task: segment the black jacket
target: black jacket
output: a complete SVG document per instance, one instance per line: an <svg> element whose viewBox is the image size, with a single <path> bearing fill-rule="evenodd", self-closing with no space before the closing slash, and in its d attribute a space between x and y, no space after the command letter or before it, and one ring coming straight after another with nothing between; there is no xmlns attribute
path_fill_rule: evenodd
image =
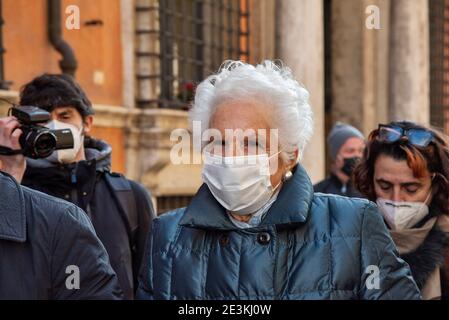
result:
<svg viewBox="0 0 449 320"><path fill-rule="evenodd" d="M341 195L342 196L362 198L362 196L355 188L351 181L345 185L339 180L337 176L332 174L324 180L314 185L314 192L329 194Z"/></svg>
<svg viewBox="0 0 449 320"><path fill-rule="evenodd" d="M138 183L122 178L123 182L127 183L132 188L131 201L135 203L134 209L124 209L117 200L117 196L120 192L111 188L107 177L115 177L120 179L117 175L110 173L111 161L111 148L106 142L89 138L86 141L86 161L81 161L75 164L65 165L51 163L44 159L37 160L27 159L27 168L22 184L45 193L70 201L86 211L92 222L98 236L106 248L110 258L111 264L117 275L121 286L127 299L133 298L137 282L137 278L144 251L146 236L150 228L154 212L150 196L146 190ZM136 227L130 230L126 215L135 215ZM125 213L123 211L137 211Z"/></svg>
<svg viewBox="0 0 449 320"><path fill-rule="evenodd" d="M109 263L108 256L104 247L96 236L91 223L83 211L72 204L46 195L21 186L10 176L0 173L0 299L118 299L123 297L115 274ZM79 275L79 290L69 286L77 284L74 278ZM77 266L79 273L75 270Z"/></svg>

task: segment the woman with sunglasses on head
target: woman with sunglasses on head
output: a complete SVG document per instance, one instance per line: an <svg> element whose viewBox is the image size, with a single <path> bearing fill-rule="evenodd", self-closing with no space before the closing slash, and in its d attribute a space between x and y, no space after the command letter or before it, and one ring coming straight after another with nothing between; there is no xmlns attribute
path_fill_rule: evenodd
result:
<svg viewBox="0 0 449 320"><path fill-rule="evenodd" d="M442 134L428 128L410 122L402 121L380 126L370 134L363 159L354 172L355 183L360 192L371 200L376 202L387 225L401 257L408 263L424 299L448 299L449 295L449 146Z"/></svg>

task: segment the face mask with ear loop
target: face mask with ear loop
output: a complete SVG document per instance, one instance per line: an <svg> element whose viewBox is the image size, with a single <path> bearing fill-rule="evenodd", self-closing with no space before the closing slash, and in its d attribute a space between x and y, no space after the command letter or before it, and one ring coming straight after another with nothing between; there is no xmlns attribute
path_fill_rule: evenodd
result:
<svg viewBox="0 0 449 320"><path fill-rule="evenodd" d="M344 163L342 168L341 169L341 170L346 176L351 177L354 170L357 165L361 160L361 158L356 156L348 158L343 158Z"/></svg>
<svg viewBox="0 0 449 320"><path fill-rule="evenodd" d="M48 128L54 130L67 129L71 130L73 136L74 146L73 148L69 149L56 150L48 157L46 159L54 163L69 164L75 162L76 157L84 141L84 134L82 129L79 129L74 125L66 123L56 120L52 120L44 126Z"/></svg>
<svg viewBox="0 0 449 320"><path fill-rule="evenodd" d="M404 201L398 202L380 198L378 198L376 202L378 206L380 212L384 218L386 222L392 230L399 231L413 228L413 227L429 214L429 207L427 203L432 193L432 188L431 188L424 202L408 202ZM432 181L435 176L435 174L432 178Z"/></svg>
<svg viewBox="0 0 449 320"><path fill-rule="evenodd" d="M215 198L224 208L233 213L240 215L246 215L254 213L264 206L270 199L281 183L274 187L271 185L269 160L281 152L274 154L270 157L266 154L232 157L223 157L205 152L205 162L202 173L202 178Z"/></svg>

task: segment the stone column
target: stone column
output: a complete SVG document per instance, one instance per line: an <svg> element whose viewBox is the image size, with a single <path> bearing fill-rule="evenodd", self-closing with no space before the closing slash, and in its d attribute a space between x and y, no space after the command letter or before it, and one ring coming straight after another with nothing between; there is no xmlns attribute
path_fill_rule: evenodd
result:
<svg viewBox="0 0 449 320"><path fill-rule="evenodd" d="M124 0L120 0L121 12L121 32L122 54L123 90L123 105L127 108L131 109L135 107L135 89L136 85L135 80L135 48L134 44L135 34L135 25L134 27L135 19L135 8L134 1Z"/></svg>
<svg viewBox="0 0 449 320"><path fill-rule="evenodd" d="M390 88L389 97L390 103L389 116L391 120L410 120L424 124L428 124L430 116L429 81L429 39L428 0L395 0L391 2L391 26L390 49Z"/></svg>
<svg viewBox="0 0 449 320"><path fill-rule="evenodd" d="M256 64L261 62L266 59L275 59L276 43L276 0L249 0L250 22L250 27L249 25L250 33L249 41L250 47L250 62Z"/></svg>
<svg viewBox="0 0 449 320"><path fill-rule="evenodd" d="M331 83L330 88L330 98L327 102L330 108L331 124L339 121L351 124L358 128L367 135L372 130L376 128L378 123L387 121L388 115L388 69L389 65L388 54L389 44L388 40L390 0L333 0L330 15L330 70L329 75ZM366 22L371 13L370 6L376 6L381 29L367 29Z"/></svg>
<svg viewBox="0 0 449 320"><path fill-rule="evenodd" d="M359 0L334 0L331 2L330 15L329 41L330 59L330 70L329 75L331 83L330 88L330 98L328 102L330 106L331 125L338 121L348 123L360 128L362 120L363 88L363 2Z"/></svg>
<svg viewBox="0 0 449 320"><path fill-rule="evenodd" d="M379 123L386 123L388 119L389 83L388 75L389 73L389 56L390 6L391 0L364 0L363 35L364 48L363 53L364 68L363 75L364 88L363 93L363 119L360 130L367 136L372 130L377 128ZM379 9L379 15L380 29L367 29L366 24L367 20L372 13L369 8L374 5Z"/></svg>
<svg viewBox="0 0 449 320"><path fill-rule="evenodd" d="M283 60L285 64L291 68L295 76L307 89L310 93L310 100L314 115L314 120L315 124L313 137L305 151L302 162L314 183L324 178L325 162L324 112L324 51L323 28L323 8L322 1L310 0L277 0L277 23L278 57Z"/></svg>

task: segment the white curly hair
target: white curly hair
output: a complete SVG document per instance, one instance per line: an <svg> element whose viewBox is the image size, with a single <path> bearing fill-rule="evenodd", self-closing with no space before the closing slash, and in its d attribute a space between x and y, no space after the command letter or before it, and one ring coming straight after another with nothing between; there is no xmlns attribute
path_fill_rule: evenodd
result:
<svg viewBox="0 0 449 320"><path fill-rule="evenodd" d="M262 63L254 66L244 62L228 60L224 62L217 73L210 76L198 85L192 107L190 111L190 123L192 128L194 120L201 124L201 134L209 128L211 119L217 106L225 102L235 101L244 102L249 100L258 102L270 108L269 113L270 128L278 129L280 148L287 159L293 160L296 150L300 156L295 160L299 161L305 148L313 133L313 115L309 101L309 93L299 82L295 80L290 69L277 60L277 62L266 60Z"/></svg>

